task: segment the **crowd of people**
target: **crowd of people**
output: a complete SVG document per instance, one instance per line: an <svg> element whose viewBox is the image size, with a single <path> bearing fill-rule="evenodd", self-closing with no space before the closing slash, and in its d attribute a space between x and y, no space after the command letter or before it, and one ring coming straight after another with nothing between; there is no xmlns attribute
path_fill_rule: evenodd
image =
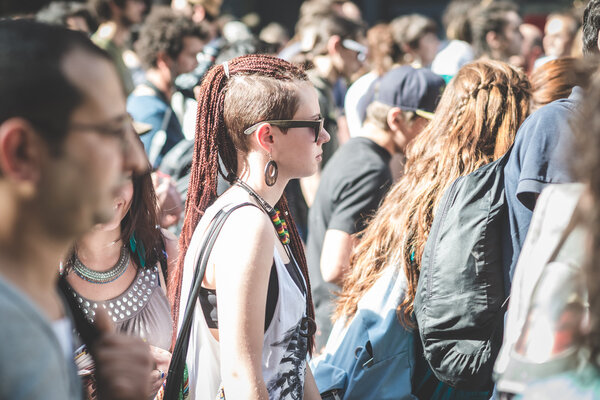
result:
<svg viewBox="0 0 600 400"><path fill-rule="evenodd" d="M369 27L351 0L304 0L294 33L277 23L266 24L221 14L221 0L173 0L170 5L137 0L90 0L86 2L53 1L36 14L0 17L0 211L3 221L0 234L0 400L283 399L600 399L600 182L596 172L600 162L600 0L549 13L543 27L524 22L518 4L508 1L450 0L439 27L433 18L418 14L395 16Z"/></svg>

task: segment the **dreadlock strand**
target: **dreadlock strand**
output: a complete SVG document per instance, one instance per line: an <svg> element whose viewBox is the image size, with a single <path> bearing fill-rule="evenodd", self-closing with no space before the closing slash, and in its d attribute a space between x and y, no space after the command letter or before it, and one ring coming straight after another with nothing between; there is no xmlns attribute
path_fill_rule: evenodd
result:
<svg viewBox="0 0 600 400"><path fill-rule="evenodd" d="M307 289L307 309L308 317L315 320L314 306L312 298L312 292L309 275L307 263L304 250L304 246L299 234L295 223L290 213L288 203L284 194L277 204L277 208L282 211L283 215L286 216L286 223L287 223L290 236L290 247L295 258L298 263L306 283ZM314 348L314 335L311 335L308 339L308 346L309 354L312 356Z"/></svg>
<svg viewBox="0 0 600 400"><path fill-rule="evenodd" d="M211 134L212 122L215 116L222 115L223 109L223 100L221 92L225 83L222 68L213 67L207 74L201 86L201 94L198 100L198 107L196 129L196 138L190 175L190 181L189 188L199 188L199 190L188 190L185 208L184 221L179 241L180 256L178 261L176 270L169 282L169 298L171 305L174 327L172 337L172 347L175 345L179 315L179 305L181 297L181 289L185 256L194 231L204 211L212 201L216 198L217 186L218 153L216 139L217 134Z"/></svg>

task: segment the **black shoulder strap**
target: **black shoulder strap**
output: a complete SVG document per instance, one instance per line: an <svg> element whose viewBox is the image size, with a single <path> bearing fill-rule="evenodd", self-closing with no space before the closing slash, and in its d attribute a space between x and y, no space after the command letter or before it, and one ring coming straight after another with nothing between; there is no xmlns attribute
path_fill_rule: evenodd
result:
<svg viewBox="0 0 600 400"><path fill-rule="evenodd" d="M166 247L164 242L164 238L161 233L159 247L160 245L159 249L160 253L158 258L159 262L162 272L165 284L168 280L168 270L167 257L168 255L166 251Z"/></svg>
<svg viewBox="0 0 600 400"><path fill-rule="evenodd" d="M233 206L226 210L221 208L210 223L201 246L195 273L186 305L185 312L181 328L176 341L171 360L165 392L164 400L177 400L183 381L183 376L189 343L193 316L199 292L208 262L209 257L215 242L225 222L232 212L244 206L253 206L258 208L255 204L248 202Z"/></svg>

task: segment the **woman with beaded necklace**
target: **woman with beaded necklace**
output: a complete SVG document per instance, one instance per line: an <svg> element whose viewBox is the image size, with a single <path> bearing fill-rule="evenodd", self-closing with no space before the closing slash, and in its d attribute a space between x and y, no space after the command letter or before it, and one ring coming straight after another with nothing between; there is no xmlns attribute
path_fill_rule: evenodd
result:
<svg viewBox="0 0 600 400"><path fill-rule="evenodd" d="M246 205L233 211L222 227L210 254L193 320L187 359L191 399L211 399L219 392L229 398L282 399L316 399L320 397L306 360L313 347L315 326L308 274L302 244L282 193L289 179L309 176L317 172L322 156L322 145L329 140L329 135L324 129L316 91L303 71L278 58L262 55L247 55L211 68L202 83L199 98L195 148L184 223L180 241L181 259L178 270L169 284L173 294L175 318L181 326L202 240L209 223L218 212L242 204ZM218 198L216 194L218 171L232 183L232 187ZM220 171L219 156L225 168Z"/></svg>
<svg viewBox="0 0 600 400"><path fill-rule="evenodd" d="M115 325L117 330L141 337L149 344L156 366L151 376L152 384L150 396L154 396L163 384L171 357L169 352L173 327L163 273L168 267L176 265L178 252L176 238L167 231L158 229L158 215L156 199L150 175L131 177L114 199L115 217L109 222L98 226L78 240L63 266L70 293L77 301L85 316L93 323L97 308L104 308ZM84 375L90 398L95 398L93 375ZM88 369L85 363L78 363L80 370Z"/></svg>

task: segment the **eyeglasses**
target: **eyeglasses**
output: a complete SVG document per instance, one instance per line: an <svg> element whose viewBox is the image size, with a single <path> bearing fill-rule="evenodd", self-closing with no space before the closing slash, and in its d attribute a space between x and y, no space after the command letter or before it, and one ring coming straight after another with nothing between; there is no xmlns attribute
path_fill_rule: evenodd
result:
<svg viewBox="0 0 600 400"><path fill-rule="evenodd" d="M123 114L103 123L94 124L90 124L74 122L68 125L68 129L77 131L94 132L119 139L122 148L123 154L127 154L130 148L131 143L130 142L132 136L136 136L132 118L130 114L126 113Z"/></svg>
<svg viewBox="0 0 600 400"><path fill-rule="evenodd" d="M353 40L349 39L344 39L342 42L342 46L347 49L356 52L358 61L363 62L366 60L368 49L367 47Z"/></svg>
<svg viewBox="0 0 600 400"><path fill-rule="evenodd" d="M323 130L324 122L324 118L321 118L317 120L274 120L262 121L253 125L245 130L244 134L248 135L253 133L257 129L260 124L268 123L283 129L296 128L302 128L300 127L310 128L314 130L315 140L314 138L315 143L317 142L321 131Z"/></svg>
<svg viewBox="0 0 600 400"><path fill-rule="evenodd" d="M128 133L133 132L133 119L127 112L107 122L96 124L89 124L74 122L67 127L72 130L81 131L94 131L106 135L126 138Z"/></svg>

